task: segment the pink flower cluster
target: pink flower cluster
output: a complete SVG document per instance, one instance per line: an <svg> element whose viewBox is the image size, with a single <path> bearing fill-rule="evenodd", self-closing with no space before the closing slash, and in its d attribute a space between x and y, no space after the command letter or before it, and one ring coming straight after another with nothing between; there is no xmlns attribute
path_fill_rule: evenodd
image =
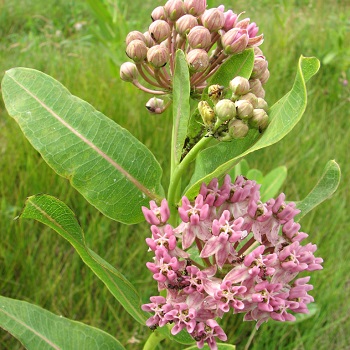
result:
<svg viewBox="0 0 350 350"><path fill-rule="evenodd" d="M203 184L199 194L193 203L183 196L178 212L181 222L176 228L167 223L170 216L168 204L164 198L159 208L153 201L150 208L142 207L145 218L151 225L152 238L148 238L146 242L155 256L147 265L158 285L158 291L166 290L166 296L152 296L149 304L143 304L142 310L154 313L147 321L147 325L153 329L163 326L168 323L173 323L172 334L176 334L185 328L196 341L199 348L203 348L205 341L212 350L217 349L216 338L224 342L228 338L217 322L226 312L245 313L244 320L257 320L257 327L270 319L283 322L296 320L292 313L308 313L307 305L314 300L308 293L314 287L308 284L310 277L296 278L301 271L312 271L322 269L322 259L314 256L317 246L310 243L304 245L300 244L308 235L300 231L300 225L293 219L299 212L293 202L286 203L284 193L263 203L260 199L260 185L239 175L233 184L228 174L220 187L217 179L212 180L208 185Z"/></svg>

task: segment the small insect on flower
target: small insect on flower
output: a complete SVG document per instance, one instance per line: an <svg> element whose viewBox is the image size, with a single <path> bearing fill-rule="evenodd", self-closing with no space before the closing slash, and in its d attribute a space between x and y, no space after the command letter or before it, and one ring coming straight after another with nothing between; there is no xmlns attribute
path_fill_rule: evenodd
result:
<svg viewBox="0 0 350 350"><path fill-rule="evenodd" d="M216 104L223 96L225 87L217 84L209 86L208 91L208 95L211 100Z"/></svg>

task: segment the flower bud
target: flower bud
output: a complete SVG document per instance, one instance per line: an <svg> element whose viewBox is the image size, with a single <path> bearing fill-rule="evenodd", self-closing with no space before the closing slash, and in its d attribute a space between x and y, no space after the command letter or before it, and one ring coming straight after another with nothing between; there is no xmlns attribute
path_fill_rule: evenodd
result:
<svg viewBox="0 0 350 350"><path fill-rule="evenodd" d="M261 77L267 68L268 67L268 63L264 57L265 56L255 56L254 63L253 72L252 70L251 78L258 79Z"/></svg>
<svg viewBox="0 0 350 350"><path fill-rule="evenodd" d="M252 115L254 109L252 105L249 101L245 100L239 100L235 102L235 103L237 115L238 118L243 119L245 120L250 118Z"/></svg>
<svg viewBox="0 0 350 350"><path fill-rule="evenodd" d="M156 45L148 49L147 55L147 59L152 66L156 68L158 68L162 67L168 62L169 58L169 50L164 46L160 45Z"/></svg>
<svg viewBox="0 0 350 350"><path fill-rule="evenodd" d="M201 49L194 49L190 51L189 51L186 57L190 70L194 72L201 72L205 70L209 65L209 58L208 54L205 50Z"/></svg>
<svg viewBox="0 0 350 350"><path fill-rule="evenodd" d="M258 97L263 98L265 97L265 91L263 88L261 83L259 79L251 79L253 80L249 80L250 87L250 91Z"/></svg>
<svg viewBox="0 0 350 350"><path fill-rule="evenodd" d="M140 40L146 43L146 40L144 36L141 32L137 31L132 31L130 32L129 32L126 38L126 45L129 45L130 42L134 40Z"/></svg>
<svg viewBox="0 0 350 350"><path fill-rule="evenodd" d="M248 28L250 22L250 18L246 18L240 21L235 24L235 28L246 29Z"/></svg>
<svg viewBox="0 0 350 350"><path fill-rule="evenodd" d="M197 18L189 14L188 14L181 17L177 20L175 25L176 29L177 32L182 36L184 36L189 33L189 32L193 27L198 26L198 23Z"/></svg>
<svg viewBox="0 0 350 350"><path fill-rule="evenodd" d="M166 18L166 14L163 6L158 6L152 11L151 16L151 17L153 21L160 20L165 20Z"/></svg>
<svg viewBox="0 0 350 350"><path fill-rule="evenodd" d="M264 109L267 113L268 109L268 105L266 101L265 102L264 98L259 98L258 97L257 102L258 100L256 108L259 109Z"/></svg>
<svg viewBox="0 0 350 350"><path fill-rule="evenodd" d="M149 48L155 45L155 43L151 36L149 32L148 31L144 33L143 32L145 39L145 43L148 48Z"/></svg>
<svg viewBox="0 0 350 350"><path fill-rule="evenodd" d="M238 95L244 95L248 93L250 89L249 81L245 78L238 76L236 77L230 81L229 86L233 93L233 94Z"/></svg>
<svg viewBox="0 0 350 350"><path fill-rule="evenodd" d="M210 32L215 32L219 30L224 26L225 22L225 18L223 12L216 8L212 8L210 9L205 11L202 16L201 19L203 26L207 28Z"/></svg>
<svg viewBox="0 0 350 350"><path fill-rule="evenodd" d="M244 138L248 133L249 129L248 125L246 124L241 120L237 119L234 119L229 122L228 126L229 136L230 134L231 138L236 139Z"/></svg>
<svg viewBox="0 0 350 350"><path fill-rule="evenodd" d="M137 40L132 40L128 45L126 49L126 53L128 57L137 63L141 62L146 58L148 49L143 41L139 40L135 39Z"/></svg>
<svg viewBox="0 0 350 350"><path fill-rule="evenodd" d="M266 69L260 78L259 78L262 84L263 85L267 82L270 76L270 73L268 69Z"/></svg>
<svg viewBox="0 0 350 350"><path fill-rule="evenodd" d="M168 38L171 34L171 30L169 25L166 21L162 20L155 20L155 21L151 23L148 30L153 40L157 43L159 43L163 41Z"/></svg>
<svg viewBox="0 0 350 350"><path fill-rule="evenodd" d="M235 24L238 17L232 10L227 10L229 11L224 12L225 19L225 23L223 29L225 32L228 31L234 27L234 23Z"/></svg>
<svg viewBox="0 0 350 350"><path fill-rule="evenodd" d="M189 32L187 36L187 39L189 44L192 49L200 48L203 49L207 49L211 44L211 35L208 29L202 26L194 26Z"/></svg>
<svg viewBox="0 0 350 350"><path fill-rule="evenodd" d="M251 103L254 108L258 107L257 106L257 98L254 94L249 92L249 93L246 94L241 96L240 99L245 100L246 100Z"/></svg>
<svg viewBox="0 0 350 350"><path fill-rule="evenodd" d="M253 115L251 119L249 119L249 124L254 128L260 129L261 130L266 129L266 128L268 124L268 116L264 109L254 109L253 111Z"/></svg>
<svg viewBox="0 0 350 350"><path fill-rule="evenodd" d="M200 101L198 104L198 110L200 114L205 125L210 127L215 123L216 119L216 117L214 111L206 101Z"/></svg>
<svg viewBox="0 0 350 350"><path fill-rule="evenodd" d="M228 99L224 99L222 100L221 100L215 105L214 110L216 115L219 120L224 121L230 120L234 118L236 114L236 110L235 103Z"/></svg>
<svg viewBox="0 0 350 350"><path fill-rule="evenodd" d="M147 102L145 106L150 113L155 114L161 114L164 110L164 100L154 97Z"/></svg>
<svg viewBox="0 0 350 350"><path fill-rule="evenodd" d="M171 21L175 21L185 14L185 10L183 2L180 0L168 0L164 6L164 9L167 16Z"/></svg>
<svg viewBox="0 0 350 350"><path fill-rule="evenodd" d="M209 97L215 105L221 98L222 98L224 90L225 87L217 84L209 86L208 91L208 95Z"/></svg>
<svg viewBox="0 0 350 350"><path fill-rule="evenodd" d="M135 64L130 62L126 62L122 64L120 68L120 78L124 81L128 82L132 82L138 79L138 72L137 68Z"/></svg>
<svg viewBox="0 0 350 350"><path fill-rule="evenodd" d="M234 28L226 32L222 37L221 42L225 53L229 55L232 54L236 54L241 52L245 50L247 46L249 38L245 29Z"/></svg>
<svg viewBox="0 0 350 350"><path fill-rule="evenodd" d="M185 9L187 13L197 17L203 14L205 10L207 5L206 0L184 0L184 3Z"/></svg>

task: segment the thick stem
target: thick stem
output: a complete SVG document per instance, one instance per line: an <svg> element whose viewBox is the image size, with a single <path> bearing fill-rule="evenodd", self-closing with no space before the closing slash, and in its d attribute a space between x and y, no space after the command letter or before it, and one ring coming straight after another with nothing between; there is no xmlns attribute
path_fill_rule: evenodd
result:
<svg viewBox="0 0 350 350"><path fill-rule="evenodd" d="M164 339L165 339L165 336L156 331L152 333L151 334L147 340L143 348L143 350L155 350L158 344Z"/></svg>

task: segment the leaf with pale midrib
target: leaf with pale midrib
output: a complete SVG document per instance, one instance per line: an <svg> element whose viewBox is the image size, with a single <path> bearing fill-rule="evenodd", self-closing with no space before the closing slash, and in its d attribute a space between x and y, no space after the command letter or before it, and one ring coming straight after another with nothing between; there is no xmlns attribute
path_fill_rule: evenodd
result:
<svg viewBox="0 0 350 350"><path fill-rule="evenodd" d="M149 199L160 200L164 192L160 183L162 172L160 165L149 150L126 130L96 110L88 103L74 96L62 85L50 76L36 70L24 68L15 68L6 72L2 84L2 89L6 107L10 115L15 119L34 148L38 150L47 163L60 175L69 179L71 183L85 198L105 215L115 220L130 224L142 221L143 217L141 210L141 205L148 205Z"/></svg>
<svg viewBox="0 0 350 350"><path fill-rule="evenodd" d="M0 296L0 327L6 330L16 338L29 350L77 350L81 349L98 350L121 350L125 349L116 339L109 334L96 328L59 316L30 303Z"/></svg>

